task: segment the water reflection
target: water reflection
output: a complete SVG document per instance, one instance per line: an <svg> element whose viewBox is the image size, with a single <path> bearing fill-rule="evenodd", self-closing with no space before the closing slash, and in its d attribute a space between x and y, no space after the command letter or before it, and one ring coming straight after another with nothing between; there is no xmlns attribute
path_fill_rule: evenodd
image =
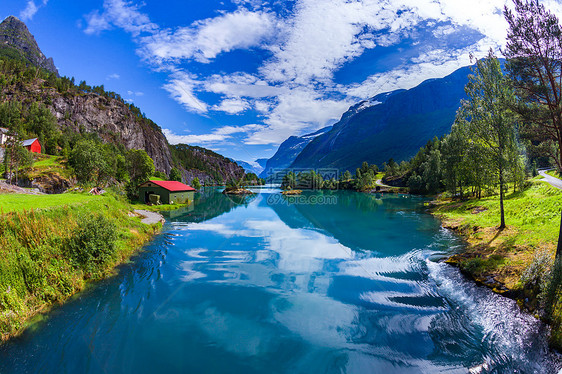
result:
<svg viewBox="0 0 562 374"><path fill-rule="evenodd" d="M192 208L170 217L164 232L115 277L99 284L53 312L47 322L0 348L0 372L98 372L331 373L385 372L390 373L466 373L469 367L486 363L492 372L552 372L556 358L547 352L544 327L532 318L519 314L515 304L465 282L455 270L428 260L461 244L442 229L434 219L420 212L422 200L410 197L390 196L381 197L337 191L337 204L329 206L273 203L270 193L264 193L240 205L216 191L202 191Z"/></svg>

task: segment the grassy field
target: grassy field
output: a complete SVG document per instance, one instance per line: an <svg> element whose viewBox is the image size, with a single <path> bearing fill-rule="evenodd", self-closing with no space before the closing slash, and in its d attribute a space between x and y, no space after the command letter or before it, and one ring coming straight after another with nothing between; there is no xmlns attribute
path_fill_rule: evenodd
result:
<svg viewBox="0 0 562 374"><path fill-rule="evenodd" d="M116 265L125 261L159 230L160 224L149 226L141 223L140 218L131 214L132 206L110 194L91 196L87 194L64 194L60 195L0 195L0 204L5 212L0 217L0 337L4 340L18 333L35 314L48 309L53 304L62 302L75 293L83 289L88 280L101 279L111 274ZM26 210L39 207L41 210Z"/></svg>
<svg viewBox="0 0 562 374"><path fill-rule="evenodd" d="M437 206L433 211L444 218L447 225L463 230L471 231L468 240L477 243L488 239L490 245L496 248L505 245L514 247L523 246L529 249L545 247L552 248L557 241L560 223L560 213L562 209L562 191L555 188L544 182L533 180L532 186L524 191L507 194L505 201L505 216L507 229L498 233L496 229L500 222L499 197L495 196L485 198L478 200L470 200L463 202L446 202ZM489 237L493 232L493 238Z"/></svg>
<svg viewBox="0 0 562 374"><path fill-rule="evenodd" d="M67 193L65 194L39 195L15 194L0 194L0 213L19 212L26 210L39 209L44 209L84 203L95 200L103 199L103 196L97 196L86 193Z"/></svg>

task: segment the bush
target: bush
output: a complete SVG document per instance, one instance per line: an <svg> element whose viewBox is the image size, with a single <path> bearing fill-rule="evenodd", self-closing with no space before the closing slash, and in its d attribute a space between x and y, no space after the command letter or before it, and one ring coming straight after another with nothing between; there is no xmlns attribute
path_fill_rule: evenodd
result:
<svg viewBox="0 0 562 374"><path fill-rule="evenodd" d="M181 182L182 181L182 177L181 174L177 168L172 168L170 172L169 180Z"/></svg>
<svg viewBox="0 0 562 374"><path fill-rule="evenodd" d="M544 250L536 253L530 265L525 270L521 276L521 283L527 288L543 291L545 290L550 280L550 275L552 264L553 263L551 254L548 251Z"/></svg>
<svg viewBox="0 0 562 374"><path fill-rule="evenodd" d="M100 269L111 260L116 251L117 229L116 225L107 218L102 215L89 215L83 217L79 220L80 224L73 233L69 247L71 259L87 273L94 273Z"/></svg>
<svg viewBox="0 0 562 374"><path fill-rule="evenodd" d="M483 259L479 258L471 258L463 263L462 266L463 270L464 270L472 274L474 274L481 271L484 266L485 262Z"/></svg>
<svg viewBox="0 0 562 374"><path fill-rule="evenodd" d="M129 181L125 186L125 191L127 198L131 201L135 201L139 200L139 190L138 185L137 183L133 181Z"/></svg>
<svg viewBox="0 0 562 374"><path fill-rule="evenodd" d="M160 171L155 171L153 175L155 177L159 178L163 180L168 180L168 176L164 173Z"/></svg>
<svg viewBox="0 0 562 374"><path fill-rule="evenodd" d="M201 184L198 177L196 177L192 180L191 184L192 182L192 187L196 189L197 190L199 190L201 188Z"/></svg>

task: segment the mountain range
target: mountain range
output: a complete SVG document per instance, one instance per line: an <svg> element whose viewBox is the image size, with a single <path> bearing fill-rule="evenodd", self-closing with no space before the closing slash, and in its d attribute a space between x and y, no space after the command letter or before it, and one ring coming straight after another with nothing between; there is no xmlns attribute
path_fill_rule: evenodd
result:
<svg viewBox="0 0 562 374"><path fill-rule="evenodd" d="M264 159L258 159L253 162L255 163L249 163L241 160L237 160L231 159L230 160L238 164L239 165L244 169L246 173L251 173L255 174L259 176L263 171L268 160L269 159L262 158Z"/></svg>
<svg viewBox="0 0 562 374"><path fill-rule="evenodd" d="M291 136L281 144L275 154L271 158L267 160L264 169L259 175L261 178L265 178L282 171L288 168L305 148L306 146L316 138L330 131L332 127L329 126L312 133L301 136Z"/></svg>
<svg viewBox="0 0 562 374"><path fill-rule="evenodd" d="M397 162L411 158L429 140L436 136L439 137L449 132L461 102L465 95L464 89L470 73L470 67L464 67L443 78L426 80L419 85L409 90L398 90L381 94L352 106L330 130L316 137L306 145L290 165L291 168L334 168L341 171L348 170L353 171L364 162L380 165L392 158Z"/></svg>

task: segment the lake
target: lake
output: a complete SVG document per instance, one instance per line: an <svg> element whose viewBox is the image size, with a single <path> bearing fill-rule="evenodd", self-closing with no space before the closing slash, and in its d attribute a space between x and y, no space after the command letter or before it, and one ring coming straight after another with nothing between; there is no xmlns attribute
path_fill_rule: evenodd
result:
<svg viewBox="0 0 562 374"><path fill-rule="evenodd" d="M111 279L96 283L61 307L56 308L21 336L0 347L0 373L340 373L467 373L470 368L476 373L554 373L560 368L559 357L547 350L547 328L531 316L521 313L516 304L464 279L457 270L437 260L461 249L464 243L441 226L438 220L424 212L424 198L405 195L380 195L351 192L310 192L289 201L275 189L263 188L256 197L230 198L211 188L200 192L193 206L169 213L163 231Z"/></svg>

